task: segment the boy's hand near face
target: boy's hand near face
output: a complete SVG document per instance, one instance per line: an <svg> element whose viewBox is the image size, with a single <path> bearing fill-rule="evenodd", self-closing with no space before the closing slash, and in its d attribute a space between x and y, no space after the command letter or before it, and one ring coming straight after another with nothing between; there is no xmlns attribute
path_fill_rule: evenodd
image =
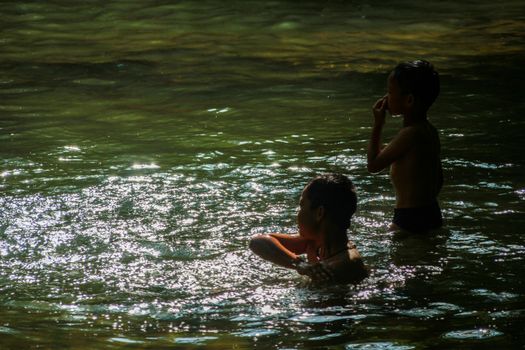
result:
<svg viewBox="0 0 525 350"><path fill-rule="evenodd" d="M387 108L388 110L388 104L387 95L386 95L381 98L377 100L373 107L374 123L375 126L382 126L385 124L386 112Z"/></svg>
<svg viewBox="0 0 525 350"><path fill-rule="evenodd" d="M387 108L388 110L388 95L384 95L383 97L377 100L372 109L374 118L374 123L367 151L367 168L369 172L378 172L382 170L385 166L377 166L376 159L382 150L381 139L382 130L385 123L386 113Z"/></svg>

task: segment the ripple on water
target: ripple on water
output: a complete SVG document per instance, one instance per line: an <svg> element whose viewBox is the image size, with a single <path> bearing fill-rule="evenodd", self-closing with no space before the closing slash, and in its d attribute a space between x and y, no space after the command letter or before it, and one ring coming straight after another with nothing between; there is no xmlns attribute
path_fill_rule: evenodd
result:
<svg viewBox="0 0 525 350"><path fill-rule="evenodd" d="M80 85L97 86L106 86L113 85L117 82L111 80L107 80L92 78L89 78L85 79L79 79L72 81L75 83Z"/></svg>
<svg viewBox="0 0 525 350"><path fill-rule="evenodd" d="M517 294L506 292L498 293L485 289L475 289L471 291L471 295L477 296L484 297L488 299L496 301L507 302L519 298L519 295Z"/></svg>
<svg viewBox="0 0 525 350"><path fill-rule="evenodd" d="M460 159L447 159L442 162L448 165L452 165L456 167L472 168L489 169L496 169L512 167L514 165L509 163L503 164L499 164L489 163L478 161L471 161Z"/></svg>
<svg viewBox="0 0 525 350"><path fill-rule="evenodd" d="M310 337L309 340L314 341L323 341L332 339L337 338L343 336L343 334L339 333L331 333L329 334L320 336Z"/></svg>
<svg viewBox="0 0 525 350"><path fill-rule="evenodd" d="M136 340L128 338L120 337L116 337L108 339L109 342L120 343L124 344L133 345L143 344L145 343L144 341Z"/></svg>
<svg viewBox="0 0 525 350"><path fill-rule="evenodd" d="M335 315L300 315L302 316L298 316L291 318L291 320L303 323L314 324L325 324L333 322L342 321L355 318L353 317L355 316Z"/></svg>
<svg viewBox="0 0 525 350"><path fill-rule="evenodd" d="M245 337L252 338L257 337L274 335L279 333L279 331L274 329L256 328L252 329L247 329L243 331L239 332L234 332L233 334L240 337Z"/></svg>
<svg viewBox="0 0 525 350"><path fill-rule="evenodd" d="M420 318L421 319L426 319L433 318L444 315L446 312L442 311L442 310L423 307L421 308L414 308L407 310L400 310L395 312L396 314L404 316Z"/></svg>
<svg viewBox="0 0 525 350"><path fill-rule="evenodd" d="M436 309L446 312L458 312L462 310L461 307L458 306L454 304L442 302L433 302L435 303L430 303L429 306L431 306Z"/></svg>
<svg viewBox="0 0 525 350"><path fill-rule="evenodd" d="M345 349L350 350L404 350L415 349L415 346L405 345L399 345L394 343L388 342L371 342L369 343L364 343L350 344L346 345Z"/></svg>
<svg viewBox="0 0 525 350"><path fill-rule="evenodd" d="M218 337L212 336L203 336L201 337L179 337L175 338L174 342L177 344L198 345L205 345L207 342L218 339Z"/></svg>
<svg viewBox="0 0 525 350"><path fill-rule="evenodd" d="M20 332L14 329L8 327L0 326L0 334L5 334L12 335L19 334Z"/></svg>
<svg viewBox="0 0 525 350"><path fill-rule="evenodd" d="M503 333L493 329L482 328L478 329L466 330L446 332L442 337L446 339L467 340L478 340L491 338L503 335Z"/></svg>

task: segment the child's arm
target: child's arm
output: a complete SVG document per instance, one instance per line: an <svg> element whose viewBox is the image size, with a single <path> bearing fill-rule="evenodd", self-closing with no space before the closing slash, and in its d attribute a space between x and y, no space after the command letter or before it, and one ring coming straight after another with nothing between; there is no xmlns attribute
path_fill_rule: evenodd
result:
<svg viewBox="0 0 525 350"><path fill-rule="evenodd" d="M385 123L386 112L387 106L387 95L376 101L373 107L374 123L371 136L369 142L367 152L367 158L368 170L371 172L376 172L382 170L382 168L376 171L373 171L370 169L370 165L377 157L383 150L386 147L381 147L381 139L382 129Z"/></svg>
<svg viewBox="0 0 525 350"><path fill-rule="evenodd" d="M415 130L411 127L405 127L399 132L389 144L380 151L375 151L369 147L367 163L367 168L369 172L376 173L387 167L407 153L410 148L415 144ZM370 143L372 143L371 139Z"/></svg>
<svg viewBox="0 0 525 350"><path fill-rule="evenodd" d="M379 172L390 165L406 153L413 144L414 133L412 128L403 128L389 144L385 146L381 146L381 136L383 127L385 123L386 111L388 108L388 100L386 95L375 102L373 107L374 123L367 151L367 168L369 172L374 173Z"/></svg>
<svg viewBox="0 0 525 350"><path fill-rule="evenodd" d="M251 239L249 247L254 253L264 259L283 267L296 269L297 262L300 262L299 255L306 253L308 246L308 241L298 235L274 234L268 235L259 235L255 236Z"/></svg>
<svg viewBox="0 0 525 350"><path fill-rule="evenodd" d="M313 281L322 282L327 282L333 278L333 273L331 269L318 260L317 255L313 252L316 251L313 242L306 240L298 235L274 234L268 235L259 235L255 236L251 239L249 247L254 253L264 259L283 267L288 268L295 269L299 274L309 276ZM306 253L308 262L301 259L300 255Z"/></svg>

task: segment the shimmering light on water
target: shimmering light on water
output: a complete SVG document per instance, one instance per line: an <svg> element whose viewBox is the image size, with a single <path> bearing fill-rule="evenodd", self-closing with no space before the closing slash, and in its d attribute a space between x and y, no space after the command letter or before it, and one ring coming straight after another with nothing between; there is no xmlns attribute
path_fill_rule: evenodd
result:
<svg viewBox="0 0 525 350"><path fill-rule="evenodd" d="M443 336L446 338L453 339L484 339L499 336L501 336L503 333L494 330L486 329L474 329L476 330L459 331L455 331L447 333Z"/></svg>
<svg viewBox="0 0 525 350"><path fill-rule="evenodd" d="M157 348L299 348L394 349L479 347L503 349L523 346L525 242L522 235L525 192L522 151L525 38L525 8L522 1L482 2L315 2L195 1L191 2L133 1L106 2L97 0L83 3L12 1L1 2L0 103L0 133L2 160L0 171L0 349L72 347L76 349ZM387 174L367 175L365 153L371 125L370 106L384 91L387 72L397 61L424 56L434 62L442 75L442 93L429 115L441 133L446 184L440 198L448 225L431 237L393 236L387 232L394 200ZM352 177L359 193L359 209L353 221L351 235L371 268L371 276L358 286L307 287L304 279L292 272L276 268L246 251L251 234L270 232L295 232L298 198L305 183L316 174L330 171L344 172ZM384 139L391 138L401 121L389 118Z"/></svg>

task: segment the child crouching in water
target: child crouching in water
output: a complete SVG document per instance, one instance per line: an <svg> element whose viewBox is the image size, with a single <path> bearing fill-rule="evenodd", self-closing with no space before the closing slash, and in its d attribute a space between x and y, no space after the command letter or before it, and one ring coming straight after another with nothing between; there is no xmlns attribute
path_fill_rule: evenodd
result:
<svg viewBox="0 0 525 350"><path fill-rule="evenodd" d="M337 174L329 174L316 177L307 184L302 192L300 199L300 207L297 218L299 233L295 235L282 234L276 233L265 235L257 235L252 238L249 245L251 250L262 258L285 268L295 269L299 274L309 276L313 283L357 283L368 276L368 271L355 245L348 240L347 231L350 225L352 215L356 212L357 199L354 186L350 179L343 175ZM307 255L305 260L301 255Z"/></svg>

